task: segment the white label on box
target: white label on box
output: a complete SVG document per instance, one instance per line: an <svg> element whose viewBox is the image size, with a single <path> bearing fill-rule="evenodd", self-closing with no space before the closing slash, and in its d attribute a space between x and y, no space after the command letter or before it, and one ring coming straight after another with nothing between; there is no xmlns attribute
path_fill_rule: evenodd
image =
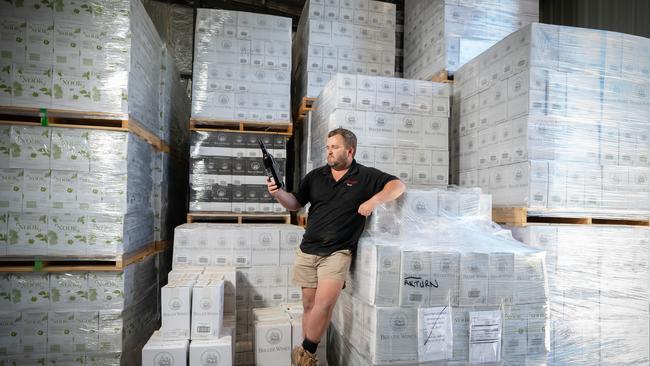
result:
<svg viewBox="0 0 650 366"><path fill-rule="evenodd" d="M453 348L451 311L446 305L445 307L423 308L418 308L418 362L425 362L448 359L452 358Z"/></svg>
<svg viewBox="0 0 650 366"><path fill-rule="evenodd" d="M473 364L478 363L500 362L501 358L501 341L502 323L500 311L475 311L469 313L469 333L470 337L469 354L469 362Z"/></svg>

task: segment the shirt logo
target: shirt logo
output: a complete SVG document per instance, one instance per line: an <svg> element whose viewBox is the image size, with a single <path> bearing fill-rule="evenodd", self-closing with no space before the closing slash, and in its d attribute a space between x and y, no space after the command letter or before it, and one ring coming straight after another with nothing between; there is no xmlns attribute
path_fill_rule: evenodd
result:
<svg viewBox="0 0 650 366"><path fill-rule="evenodd" d="M348 179L345 182L346 186L351 187L354 185L358 184L358 180Z"/></svg>

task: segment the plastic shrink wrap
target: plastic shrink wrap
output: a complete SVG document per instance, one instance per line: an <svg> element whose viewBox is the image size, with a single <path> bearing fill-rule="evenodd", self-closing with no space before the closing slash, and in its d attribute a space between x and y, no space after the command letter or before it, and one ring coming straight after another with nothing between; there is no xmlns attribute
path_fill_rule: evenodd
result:
<svg viewBox="0 0 650 366"><path fill-rule="evenodd" d="M269 213L285 213L286 209L282 206L269 194L266 184L267 175L263 165L262 154L258 140L263 142L268 152L273 155L280 167L280 175L284 177L286 172L286 136L281 135L223 132L193 131L192 136L190 159L190 211L260 212Z"/></svg>
<svg viewBox="0 0 650 366"><path fill-rule="evenodd" d="M162 78L160 92L160 101L161 137L169 145L169 151L163 152L156 150L152 162L153 185L152 196L152 202L154 213L154 240L159 241L168 239L172 236L174 227L186 221L184 214L187 208L187 184L188 164L187 157L189 153L189 120L191 108L190 99L181 85L178 70L170 50L164 47L161 68Z"/></svg>
<svg viewBox="0 0 650 366"><path fill-rule="evenodd" d="M335 74L321 93L316 104L317 108L308 121L309 148L303 174L314 168L324 165L326 161L326 142L328 132L341 126L355 133L358 145L355 159L361 164L374 167L397 176L406 183L412 186L446 186L448 182L449 163L448 142L448 132L450 97L450 88L448 84L383 77L347 74Z"/></svg>
<svg viewBox="0 0 650 366"><path fill-rule="evenodd" d="M648 157L650 150L647 125L650 114L650 63L650 40L613 32L542 24L533 24L510 35L458 70L456 74L452 111L452 174L456 175L461 186L479 186L491 194L496 206L523 206L535 211L593 212L620 216L650 211L650 167Z"/></svg>
<svg viewBox="0 0 650 366"><path fill-rule="evenodd" d="M269 123L290 121L291 45L291 19L277 16L213 9L198 9L196 23L194 52L192 104L192 118L222 121L256 121Z"/></svg>
<svg viewBox="0 0 650 366"><path fill-rule="evenodd" d="M143 1L145 7L161 37L171 52L180 73L187 75L192 74L192 37L194 20L192 7L175 4L170 4L154 0Z"/></svg>
<svg viewBox="0 0 650 366"><path fill-rule="evenodd" d="M396 45L396 8L395 4L369 0L310 0L305 3L293 44L293 79L297 81L294 86L295 105L299 105L301 97L316 98L329 80L337 73L359 74L391 77L395 75Z"/></svg>
<svg viewBox="0 0 650 366"><path fill-rule="evenodd" d="M2 310L0 314L0 360L13 364L46 364L85 365L132 365L140 363L140 349L159 321L157 286L157 257L151 256L141 262L129 266L120 272L3 273L0 277L0 300Z"/></svg>
<svg viewBox="0 0 650 366"><path fill-rule="evenodd" d="M551 339L548 365L577 365L648 364L650 351L649 318L648 312L650 301L648 290L649 273L647 247L650 240L650 233L647 228L626 226L568 225L535 224L522 228L513 228L512 232L516 238L533 247L546 251L550 309L550 333Z"/></svg>
<svg viewBox="0 0 650 366"><path fill-rule="evenodd" d="M444 0L406 0L405 5L404 40L404 77L411 79L430 80L440 72L444 72L443 79L447 79L447 73L452 76L457 69L495 44L511 33L533 22L539 21L539 5L537 1L527 0L509 0L503 1L481 0L466 1Z"/></svg>
<svg viewBox="0 0 650 366"><path fill-rule="evenodd" d="M475 189L433 190L410 190L392 204L377 209L359 243L348 282L349 288L344 290L335 308L328 339L330 360L335 365L363 364L374 365L406 364L413 365L454 365L483 363L509 365L545 365L549 345L548 320L548 292L543 251L524 246L490 221L490 197Z"/></svg>
<svg viewBox="0 0 650 366"><path fill-rule="evenodd" d="M0 163L2 178L0 197L2 204L0 226L0 255L4 256L81 257L90 258L111 257L132 252L153 241L153 213L151 199L153 183L151 163L155 149L131 133L83 129L16 126L1 126L3 159Z"/></svg>
<svg viewBox="0 0 650 366"><path fill-rule="evenodd" d="M59 113L71 111L78 115L84 112L97 112L116 115L122 119L132 118L154 134L159 134L159 115L158 88L161 76L158 68L150 66L161 64L162 42L143 6L139 0L95 1L89 3L66 0L46 5L35 2L4 2L0 5L2 33L0 44L0 105L10 107L44 108L55 110Z"/></svg>

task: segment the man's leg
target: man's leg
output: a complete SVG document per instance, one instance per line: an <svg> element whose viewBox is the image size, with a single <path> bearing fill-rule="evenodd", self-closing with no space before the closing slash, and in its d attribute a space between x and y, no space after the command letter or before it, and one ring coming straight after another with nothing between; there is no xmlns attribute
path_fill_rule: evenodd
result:
<svg viewBox="0 0 650 366"><path fill-rule="evenodd" d="M307 339L315 343L319 343L330 322L335 304L342 289L344 281L335 279L319 279L312 308L307 319L303 318L303 331Z"/></svg>
<svg viewBox="0 0 650 366"><path fill-rule="evenodd" d="M302 290L303 314L302 323L303 334L302 335L303 339L305 336L305 330L307 326L309 317L310 317L311 311L313 307L317 290L316 288L311 288L303 287Z"/></svg>

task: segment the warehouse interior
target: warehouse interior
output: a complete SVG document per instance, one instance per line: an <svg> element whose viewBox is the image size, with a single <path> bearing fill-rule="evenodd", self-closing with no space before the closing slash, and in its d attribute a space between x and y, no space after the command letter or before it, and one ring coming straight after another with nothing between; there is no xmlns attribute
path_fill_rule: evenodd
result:
<svg viewBox="0 0 650 366"><path fill-rule="evenodd" d="M639 0L7 0L0 8L0 365L142 366L291 366L650 365L650 21L650 1ZM334 278L321 263L343 254ZM342 283L331 302L324 291L332 278ZM322 333L316 331L315 314L326 321ZM316 279L302 277L307 266Z"/></svg>

